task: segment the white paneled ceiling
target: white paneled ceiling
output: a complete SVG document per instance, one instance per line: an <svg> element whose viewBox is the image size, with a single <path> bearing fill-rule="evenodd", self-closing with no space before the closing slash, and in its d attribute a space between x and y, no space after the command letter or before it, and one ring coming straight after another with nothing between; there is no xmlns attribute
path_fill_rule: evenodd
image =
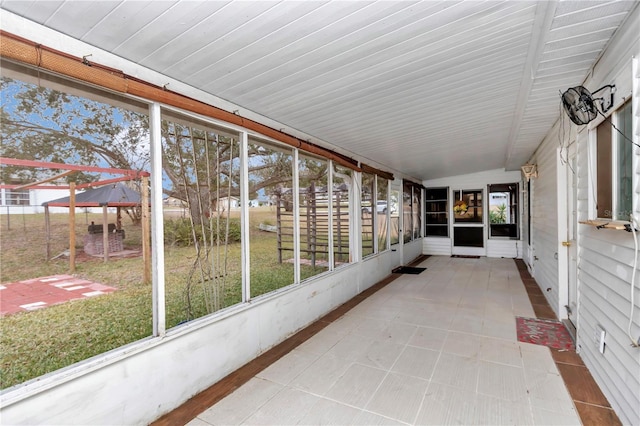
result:
<svg viewBox="0 0 640 426"><path fill-rule="evenodd" d="M1 8L110 52L364 157L422 180L497 168L518 169L530 156L558 117L559 91L580 84L637 1L427 1L423 2L403 1L254 1L1 1Z"/></svg>

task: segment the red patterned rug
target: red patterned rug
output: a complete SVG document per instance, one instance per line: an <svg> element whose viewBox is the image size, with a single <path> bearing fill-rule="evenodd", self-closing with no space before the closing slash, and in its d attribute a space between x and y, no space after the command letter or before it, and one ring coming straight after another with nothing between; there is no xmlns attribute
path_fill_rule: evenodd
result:
<svg viewBox="0 0 640 426"><path fill-rule="evenodd" d="M556 349L575 350L573 339L563 324L558 321L535 319L530 318L516 317L516 321L518 341L523 342L541 345Z"/></svg>

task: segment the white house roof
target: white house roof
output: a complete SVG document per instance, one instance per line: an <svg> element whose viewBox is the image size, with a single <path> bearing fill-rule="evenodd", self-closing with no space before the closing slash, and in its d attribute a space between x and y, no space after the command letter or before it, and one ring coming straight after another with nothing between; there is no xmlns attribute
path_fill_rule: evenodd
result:
<svg viewBox="0 0 640 426"><path fill-rule="evenodd" d="M518 169L530 156L559 116L559 92L582 83L615 32L638 2L632 1L422 1L338 1L334 2L316 1L95 1L2 1L1 8L100 48L240 106L240 111L255 112L278 122L289 132L298 130L375 163L388 166L421 180L499 168Z"/></svg>

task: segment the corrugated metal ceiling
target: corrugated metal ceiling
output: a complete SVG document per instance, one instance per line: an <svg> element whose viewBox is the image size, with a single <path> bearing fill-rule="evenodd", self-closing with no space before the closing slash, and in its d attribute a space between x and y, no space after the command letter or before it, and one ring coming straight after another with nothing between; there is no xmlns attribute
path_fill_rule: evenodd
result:
<svg viewBox="0 0 640 426"><path fill-rule="evenodd" d="M638 2L630 1L568 1L558 2L512 1L421 2L401 1L273 2L165 1L1 1L2 8L198 88L376 162L422 180L498 168L518 169L529 157L558 117L559 91L581 83L621 23Z"/></svg>

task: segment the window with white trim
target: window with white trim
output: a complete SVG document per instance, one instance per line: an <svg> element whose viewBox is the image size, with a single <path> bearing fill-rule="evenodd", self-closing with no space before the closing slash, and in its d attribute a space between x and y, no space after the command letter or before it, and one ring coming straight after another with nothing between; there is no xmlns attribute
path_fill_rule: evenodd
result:
<svg viewBox="0 0 640 426"><path fill-rule="evenodd" d="M607 120L596 127L596 171L595 175L596 181L596 209L598 218L618 220L628 220L632 210L632 167L633 145L630 141L632 136L632 104L630 99L612 115L611 122Z"/></svg>

